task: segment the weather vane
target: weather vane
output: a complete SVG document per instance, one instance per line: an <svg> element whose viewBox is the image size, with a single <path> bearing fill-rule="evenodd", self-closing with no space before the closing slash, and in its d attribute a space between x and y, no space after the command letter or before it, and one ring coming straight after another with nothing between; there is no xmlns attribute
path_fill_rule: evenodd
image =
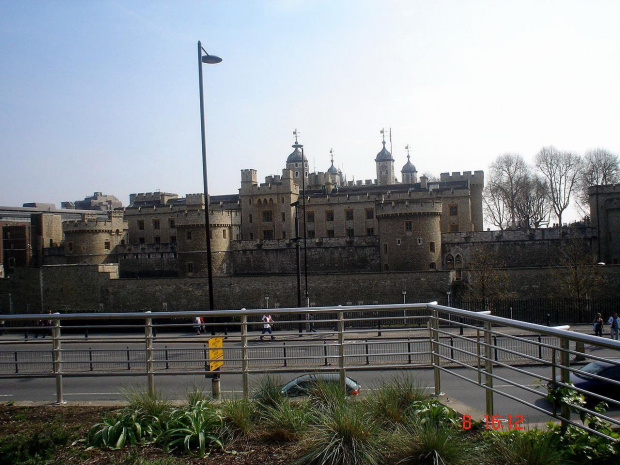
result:
<svg viewBox="0 0 620 465"><path fill-rule="evenodd" d="M299 133L297 129L296 129L293 132L294 137L295 135L295 142L297 145L298 141L298 137Z"/></svg>
<svg viewBox="0 0 620 465"><path fill-rule="evenodd" d="M333 148L331 148L330 151L332 166L333 164L334 159L333 154Z"/></svg>
<svg viewBox="0 0 620 465"><path fill-rule="evenodd" d="M383 137L383 142L385 142L385 131L383 127L380 131L380 135L381 133Z"/></svg>
<svg viewBox="0 0 620 465"><path fill-rule="evenodd" d="M407 155L409 159L410 153L410 147L408 143L405 147L406 151L407 149Z"/></svg>

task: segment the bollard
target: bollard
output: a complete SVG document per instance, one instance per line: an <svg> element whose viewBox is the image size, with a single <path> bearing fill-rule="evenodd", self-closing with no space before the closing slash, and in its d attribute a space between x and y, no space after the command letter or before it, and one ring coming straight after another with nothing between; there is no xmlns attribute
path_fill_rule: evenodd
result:
<svg viewBox="0 0 620 465"><path fill-rule="evenodd" d="M576 341L576 351L580 353L576 355L575 360L576 361L583 361L586 359L585 354L585 346L584 342Z"/></svg>
<svg viewBox="0 0 620 465"><path fill-rule="evenodd" d="M219 400L221 396L220 381L220 377L219 373L215 372L213 376L212 381L212 395L213 399Z"/></svg>

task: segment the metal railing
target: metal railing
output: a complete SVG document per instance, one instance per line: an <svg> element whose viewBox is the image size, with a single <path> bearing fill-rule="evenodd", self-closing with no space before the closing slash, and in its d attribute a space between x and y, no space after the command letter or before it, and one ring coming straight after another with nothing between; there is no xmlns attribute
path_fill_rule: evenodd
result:
<svg viewBox="0 0 620 465"><path fill-rule="evenodd" d="M521 381L517 382L502 371L561 387L570 387L570 373L577 370L573 362L585 359L583 346L591 347L587 359L605 361L620 358L620 342L559 329L492 316L487 312L474 312L441 306L432 303L310 308L269 309L275 321L275 341L260 341L264 309L202 312L174 312L103 314L0 315L6 324L0 339L0 378L33 377L53 377L56 381L56 402L63 403L63 377L128 376L145 376L149 392L155 392L156 377L168 375L197 374L217 377L222 374L242 374L244 397L249 395L249 376L256 373L279 372L338 371L343 384L347 371L374 369L409 369L419 367L433 367L435 394L441 395L442 373L448 373L484 389L487 415L493 416L495 395L501 395L560 420L566 425L573 424L597 434L601 433L571 419L569 407L620 426L619 421L586 407L575 405L549 410L526 400L526 396L546 397L546 390L534 389ZM223 365L216 373L210 370L212 358L205 336L196 336L197 325L191 321L197 316L205 318L206 336L223 338ZM620 408L619 401L591 392L575 390L592 398ZM513 394L495 385L496 381L519 389L523 394ZM531 371L533 366L549 369L545 375ZM50 322L44 326L32 326L38 321ZM620 386L618 382L606 380L613 385Z"/></svg>

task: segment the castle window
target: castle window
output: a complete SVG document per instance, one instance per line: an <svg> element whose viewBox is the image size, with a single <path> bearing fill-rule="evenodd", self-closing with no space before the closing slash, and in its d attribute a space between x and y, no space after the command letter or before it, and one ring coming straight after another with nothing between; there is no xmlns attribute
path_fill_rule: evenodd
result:
<svg viewBox="0 0 620 465"><path fill-rule="evenodd" d="M209 237L212 241L213 237L213 232L210 228L209 233Z"/></svg>
<svg viewBox="0 0 620 465"><path fill-rule="evenodd" d="M333 222L334 220L334 211L330 210L325 212L325 217L327 222Z"/></svg>
<svg viewBox="0 0 620 465"><path fill-rule="evenodd" d="M271 210L267 210L262 212L262 221L265 222L272 222L273 220L273 214Z"/></svg>
<svg viewBox="0 0 620 465"><path fill-rule="evenodd" d="M252 205L252 199L251 198L249 199L248 200L249 205Z"/></svg>
<svg viewBox="0 0 620 465"><path fill-rule="evenodd" d="M187 240L191 240L192 238L192 231L190 230L191 231L187 231L186 236Z"/></svg>
<svg viewBox="0 0 620 465"><path fill-rule="evenodd" d="M262 203L261 199L258 199L258 203L257 201L258 206L262 205Z"/></svg>
<svg viewBox="0 0 620 465"><path fill-rule="evenodd" d="M346 233L348 238L353 239L354 237L354 229L352 228L347 228Z"/></svg>
<svg viewBox="0 0 620 465"><path fill-rule="evenodd" d="M446 269L450 270L454 269L454 257L450 254L449 253L446 257Z"/></svg>
<svg viewBox="0 0 620 465"><path fill-rule="evenodd" d="M295 168L298 168L299 167L299 163L295 163Z"/></svg>
<svg viewBox="0 0 620 465"><path fill-rule="evenodd" d="M155 242L158 246L159 244L160 246L161 240L159 236L155 236Z"/></svg>
<svg viewBox="0 0 620 465"><path fill-rule="evenodd" d="M374 228L367 228L366 231L366 235L369 236L374 236Z"/></svg>
<svg viewBox="0 0 620 465"><path fill-rule="evenodd" d="M49 239L49 247L53 247L53 239Z"/></svg>
<svg viewBox="0 0 620 465"><path fill-rule="evenodd" d="M314 212L308 212L307 215L307 222L310 223L314 223L315 221L315 216Z"/></svg>
<svg viewBox="0 0 620 465"><path fill-rule="evenodd" d="M73 242L69 242L68 245L68 249L69 251L73 251Z"/></svg>
<svg viewBox="0 0 620 465"><path fill-rule="evenodd" d="M145 244L145 239L144 237L140 237L139 240L139 244L143 244L141 245Z"/></svg>
<svg viewBox="0 0 620 465"><path fill-rule="evenodd" d="M105 241L104 245L104 249L106 250L110 250L111 246L111 245L109 241Z"/></svg>
<svg viewBox="0 0 620 465"><path fill-rule="evenodd" d="M251 213L249 216L249 223L252 223L253 221L253 216Z"/></svg>
<svg viewBox="0 0 620 465"><path fill-rule="evenodd" d="M177 236L173 235L171 237L170 235L170 240L171 244L176 244L176 237Z"/></svg>
<svg viewBox="0 0 620 465"><path fill-rule="evenodd" d="M366 219L368 220L372 220L374 217L374 210L372 209L366 209Z"/></svg>
<svg viewBox="0 0 620 465"><path fill-rule="evenodd" d="M389 266L388 264L384 264L384 271L389 271Z"/></svg>
<svg viewBox="0 0 620 465"><path fill-rule="evenodd" d="M297 171L295 171L294 175L295 177L299 177L299 172Z"/></svg>
<svg viewBox="0 0 620 465"><path fill-rule="evenodd" d="M385 243L384 242L383 249L384 254L387 254L388 252L388 245L389 244Z"/></svg>
<svg viewBox="0 0 620 465"><path fill-rule="evenodd" d="M459 225L457 224L450 224L450 232L458 232L459 230Z"/></svg>
<svg viewBox="0 0 620 465"><path fill-rule="evenodd" d="M286 221L286 217L285 213L282 213L282 222L285 222Z"/></svg>
<svg viewBox="0 0 620 465"><path fill-rule="evenodd" d="M432 270L436 270L436 264L435 262L431 262L429 266L429 269Z"/></svg>
<svg viewBox="0 0 620 465"><path fill-rule="evenodd" d="M175 223L175 219L169 219L169 228L171 229L175 229L176 225Z"/></svg>
<svg viewBox="0 0 620 465"><path fill-rule="evenodd" d="M186 263L186 270L188 273L192 273L193 271L193 263L189 262L190 263Z"/></svg>
<svg viewBox="0 0 620 465"><path fill-rule="evenodd" d="M269 230L263 230L263 239L266 240L271 240L274 238L273 235L273 230L267 229Z"/></svg>
<svg viewBox="0 0 620 465"><path fill-rule="evenodd" d="M450 205L449 208L449 212L450 216L458 216L458 205Z"/></svg>
<svg viewBox="0 0 620 465"><path fill-rule="evenodd" d="M138 229L140 230L144 230L145 228L145 221L143 220L138 220Z"/></svg>
<svg viewBox="0 0 620 465"><path fill-rule="evenodd" d="M435 253L435 242L429 242L429 249L430 253Z"/></svg>
<svg viewBox="0 0 620 465"><path fill-rule="evenodd" d="M286 231L282 231L282 238L285 239L286 239Z"/></svg>
<svg viewBox="0 0 620 465"><path fill-rule="evenodd" d="M315 237L315 231L313 230L308 230L307 233L307 238L312 239L316 238Z"/></svg>
<svg viewBox="0 0 620 465"><path fill-rule="evenodd" d="M354 214L353 210L346 210L345 212L346 216L346 220L348 221L352 221L354 218Z"/></svg>
<svg viewBox="0 0 620 465"><path fill-rule="evenodd" d="M271 197L269 200L269 204L272 205L273 205L273 200Z"/></svg>
<svg viewBox="0 0 620 465"><path fill-rule="evenodd" d="M417 244L420 245L422 245L422 238L418 238L417 240Z"/></svg>
<svg viewBox="0 0 620 465"><path fill-rule="evenodd" d="M405 222L405 232L412 232L413 230L413 222L409 220L408 220L406 221Z"/></svg>
<svg viewBox="0 0 620 465"><path fill-rule="evenodd" d="M254 240L254 235L251 231L250 234L250 240Z"/></svg>
<svg viewBox="0 0 620 465"><path fill-rule="evenodd" d="M121 240L121 245L125 245L126 243L125 239Z"/></svg>
<svg viewBox="0 0 620 465"><path fill-rule="evenodd" d="M153 222L153 229L160 229L160 220L158 219L154 219Z"/></svg>
<svg viewBox="0 0 620 465"><path fill-rule="evenodd" d="M462 256L459 254L455 256L455 259L454 264L456 269L461 269L463 266L462 260Z"/></svg>
<svg viewBox="0 0 620 465"><path fill-rule="evenodd" d="M400 246L402 243L401 239L397 239L397 246Z"/></svg>
<svg viewBox="0 0 620 465"><path fill-rule="evenodd" d="M335 234L333 229L332 229L325 231L327 232L327 236L328 238L332 238L335 237Z"/></svg>
<svg viewBox="0 0 620 465"><path fill-rule="evenodd" d="M223 239L227 239L227 230L225 229L222 230L223 238Z"/></svg>

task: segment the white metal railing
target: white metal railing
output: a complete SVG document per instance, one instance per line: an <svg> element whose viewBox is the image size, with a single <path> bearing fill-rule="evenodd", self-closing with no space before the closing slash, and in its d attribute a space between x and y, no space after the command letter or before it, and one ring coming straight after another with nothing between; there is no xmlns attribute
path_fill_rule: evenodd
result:
<svg viewBox="0 0 620 465"><path fill-rule="evenodd" d="M0 378L31 377L54 377L56 381L56 400L63 403L63 377L90 376L142 376L146 378L148 391L154 392L157 376L187 374L204 374L217 378L221 374L242 374L244 396L249 394L248 376L261 372L338 371L343 382L347 371L373 369L401 369L430 366L434 369L434 394L441 394L441 373L449 373L484 389L486 398L486 414L493 416L495 395L504 396L559 419L564 423L590 429L572 420L567 405L560 412L550 411L493 385L497 381L517 387L525 393L544 397L546 393L499 374L496 368L569 388L570 372L577 370L570 358L584 359L582 347L587 345L596 349L597 355L588 354L587 359L609 361L620 357L620 342L569 331L492 316L489 311L475 312L440 306L433 303L335 307L268 309L275 321L277 340L263 343L259 340L264 309L217 311L13 315L0 315L6 326L0 340ZM194 336L195 325L191 320L197 316L205 317L207 333L224 338L224 365L216 372L209 371L211 360L205 338ZM572 407L620 426L620 422L585 407ZM615 406L620 406L617 400L576 389L582 393ZM549 367L549 375L542 376L529 370L532 365ZM37 320L50 321L48 326L32 326ZM319 332L308 332L314 326Z"/></svg>

